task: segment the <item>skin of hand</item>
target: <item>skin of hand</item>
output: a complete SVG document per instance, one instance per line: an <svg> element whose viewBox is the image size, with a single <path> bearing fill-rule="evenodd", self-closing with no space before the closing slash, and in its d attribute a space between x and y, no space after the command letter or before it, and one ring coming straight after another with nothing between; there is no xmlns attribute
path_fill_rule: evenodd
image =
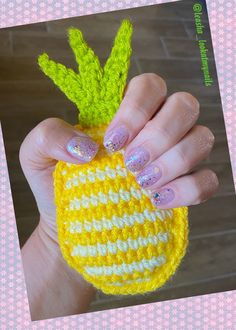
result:
<svg viewBox="0 0 236 330"><path fill-rule="evenodd" d="M150 192L150 196L154 205L162 209L198 204L210 198L216 191L219 184L216 174L210 169L193 170L194 167L208 156L214 144L214 135L207 127L196 125L199 114L200 105L196 98L187 92L177 92L168 97L166 83L162 78L153 73L146 73L133 78L126 87L123 100L115 116L107 129L104 139L104 146L112 153L124 147L124 159L126 167L134 174L139 185ZM51 118L43 121L27 135L20 148L20 160L23 171L35 197L40 215L40 220L36 229L22 249L22 256L32 320L80 313L86 311L95 294L96 290L76 272L66 265L60 253L57 238L53 185L53 172L58 159L71 163L80 164L88 162L97 154L98 146L91 138L60 119Z"/></svg>

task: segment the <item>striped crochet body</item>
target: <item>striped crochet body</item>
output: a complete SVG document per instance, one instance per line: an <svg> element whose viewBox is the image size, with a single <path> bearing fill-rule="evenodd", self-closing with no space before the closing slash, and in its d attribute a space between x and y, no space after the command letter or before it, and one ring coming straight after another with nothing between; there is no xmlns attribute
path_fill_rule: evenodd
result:
<svg viewBox="0 0 236 330"><path fill-rule="evenodd" d="M79 109L79 124L75 127L91 136L100 146L99 151L94 159L90 163L79 165L71 164L59 161L56 166L54 174L54 185L57 223L59 244L64 258L70 266L78 271L86 280L105 293L110 294L136 294L155 290L165 283L176 270L185 253L188 242L188 222L187 217L188 209L184 207L166 210L157 209L152 203L148 192L138 185L133 174L128 172L124 164L123 150L112 154L108 153L103 146L103 137L106 129L116 112L122 100L131 56L131 45L132 25L128 20L124 20L119 29L110 55L102 69L97 57L84 40L80 30L73 28L69 30L69 42L79 66L80 75L61 64L49 59L48 54L42 54L39 58L39 65L43 71Z"/></svg>
<svg viewBox="0 0 236 330"><path fill-rule="evenodd" d="M100 127L100 135L96 135L97 129L86 129L86 133L93 137L100 145L100 150L94 160L90 164L76 165L58 161L54 175L56 191L57 221L59 233L59 241L63 255L69 264L83 275L85 279L107 294L129 294L142 293L153 290L161 286L175 271L185 252L187 241L187 208L180 208L164 210L157 209L150 201L149 193L138 185L133 175L125 168L122 151L112 155L102 147L102 136Z"/></svg>

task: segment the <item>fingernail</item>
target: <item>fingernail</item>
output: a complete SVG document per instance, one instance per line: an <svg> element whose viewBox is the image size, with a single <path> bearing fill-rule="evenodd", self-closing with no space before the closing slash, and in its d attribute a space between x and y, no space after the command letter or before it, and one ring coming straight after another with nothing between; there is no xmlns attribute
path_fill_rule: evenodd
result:
<svg viewBox="0 0 236 330"><path fill-rule="evenodd" d="M159 167L158 167L153 164L146 167L136 178L136 179L138 183L142 188L146 188L149 187L155 183L161 178L162 174L162 173Z"/></svg>
<svg viewBox="0 0 236 330"><path fill-rule="evenodd" d="M153 194L151 199L154 205L157 206L161 206L167 204L173 200L175 196L174 192L173 190L169 188L164 188L166 189L163 189L158 192L156 192Z"/></svg>
<svg viewBox="0 0 236 330"><path fill-rule="evenodd" d="M139 148L134 149L125 160L125 164L128 169L133 172L135 172L141 170L146 163L147 163L150 158L150 156L149 152L145 149L141 147L137 147Z"/></svg>
<svg viewBox="0 0 236 330"><path fill-rule="evenodd" d="M68 152L74 157L78 159L83 162L88 162L92 160L95 156L99 148L98 144L91 139L90 137L86 136L75 136L77 137L73 137L68 143L66 148Z"/></svg>
<svg viewBox="0 0 236 330"><path fill-rule="evenodd" d="M129 135L128 129L123 125L124 126L120 126L114 129L104 136L104 145L107 150L111 152L114 152L120 149L124 146L128 139Z"/></svg>

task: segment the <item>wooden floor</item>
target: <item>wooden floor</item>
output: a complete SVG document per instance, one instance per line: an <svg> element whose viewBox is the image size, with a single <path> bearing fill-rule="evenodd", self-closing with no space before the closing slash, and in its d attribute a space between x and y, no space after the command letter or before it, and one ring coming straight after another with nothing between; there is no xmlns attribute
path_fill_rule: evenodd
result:
<svg viewBox="0 0 236 330"><path fill-rule="evenodd" d="M209 32L207 22L203 22L207 29L205 37L208 41L211 74L215 82L212 87L204 88L198 47L196 42L192 8L192 0L179 3L172 3L135 9L56 21L0 30L0 115L5 143L20 241L21 245L25 242L38 222L38 214L34 199L20 168L18 157L19 147L26 134L43 119L53 116L62 118L71 123L76 124L77 110L37 67L37 56L44 51L56 60L74 68L76 67L66 36L66 28L72 25L83 30L85 38L104 62L109 53L112 41L122 18L129 16L134 23L133 54L129 78L144 72L154 72L160 74L168 83L168 94L182 90L190 92L198 98L201 104L201 114L199 122L211 128L216 136L216 144L211 156L203 163L217 172L220 180L220 188L216 196L207 202L198 206L190 207L190 242L187 254L177 273L163 288L151 294L125 297L108 296L98 292L97 298L92 304L90 310L93 311L189 296L234 289L236 288L236 214L235 195L225 130Z"/></svg>

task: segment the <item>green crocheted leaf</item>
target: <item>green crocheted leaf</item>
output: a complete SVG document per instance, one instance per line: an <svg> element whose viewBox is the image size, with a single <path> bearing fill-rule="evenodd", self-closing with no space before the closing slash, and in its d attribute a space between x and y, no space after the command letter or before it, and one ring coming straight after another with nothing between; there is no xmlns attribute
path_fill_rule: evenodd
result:
<svg viewBox="0 0 236 330"><path fill-rule="evenodd" d="M44 73L54 81L54 82L68 98L68 99L77 104L83 97L83 92L81 86L81 81L80 76L73 71L73 70L66 67L62 64L56 63L52 60L49 59L48 55L45 53L38 57L38 62Z"/></svg>
<svg viewBox="0 0 236 330"><path fill-rule="evenodd" d="M50 60L47 54L43 54L38 57L39 66L46 75L51 78L60 89L71 101L75 103L80 112L79 117L79 123L85 127L92 127L107 124L111 121L121 102L126 82L132 51L131 44L131 40L133 29L131 22L128 20L123 20L115 38L113 46L110 54L103 69L101 66L99 60L93 51L87 44L83 38L82 32L75 28L70 28L68 32L70 45L72 49L78 64L78 74L71 69L67 68L62 64Z"/></svg>
<svg viewBox="0 0 236 330"><path fill-rule="evenodd" d="M83 38L82 32L80 30L73 28L69 28L69 42L75 56L75 58L78 64L78 71L80 72L80 76L83 83L87 82L93 78L97 77L92 82L94 88L94 84L98 85L102 77L102 73L103 71L100 64L98 57L94 53L94 51L90 48L88 46ZM91 81L86 87L91 90Z"/></svg>
<svg viewBox="0 0 236 330"><path fill-rule="evenodd" d="M124 20L116 36L112 50L110 55L108 58L104 67L104 71L101 84L102 85L101 96L108 104L112 102L112 106L107 110L108 120L111 121L114 115L120 104L122 99L127 77L130 63L130 59L132 52L131 44L131 40L133 29L131 24L129 20Z"/></svg>

